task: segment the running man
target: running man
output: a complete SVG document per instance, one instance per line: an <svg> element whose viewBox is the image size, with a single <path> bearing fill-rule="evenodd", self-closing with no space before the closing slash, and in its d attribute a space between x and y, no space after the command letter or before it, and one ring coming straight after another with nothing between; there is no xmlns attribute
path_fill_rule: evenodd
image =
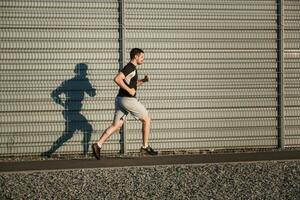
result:
<svg viewBox="0 0 300 200"><path fill-rule="evenodd" d="M130 51L130 62L115 76L114 81L120 88L117 96L115 99L115 110L114 119L112 125L105 130L98 141L92 145L93 153L96 159L100 160L100 154L102 146L109 137L115 132L121 128L126 118L129 113L142 122L143 126L142 130L143 134L143 145L140 150L142 154L143 153L151 155L157 155L158 153L151 148L148 143L150 131L150 124L151 120L147 111L143 104L142 104L137 100L136 95L137 87L142 85L144 83L149 81L149 77L145 75L144 79L138 80L138 76L137 69L138 65L143 64L144 60L144 54L143 49L135 48Z"/></svg>

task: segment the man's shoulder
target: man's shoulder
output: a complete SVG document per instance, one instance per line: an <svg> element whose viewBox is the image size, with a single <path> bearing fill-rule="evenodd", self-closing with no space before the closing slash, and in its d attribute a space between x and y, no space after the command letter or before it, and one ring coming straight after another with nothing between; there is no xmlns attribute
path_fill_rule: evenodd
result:
<svg viewBox="0 0 300 200"><path fill-rule="evenodd" d="M130 62L124 66L123 69L125 68L134 69L135 71L136 67L136 66Z"/></svg>
<svg viewBox="0 0 300 200"><path fill-rule="evenodd" d="M132 63L129 63L123 67L120 71L124 73L126 75L136 70L135 64L134 66Z"/></svg>

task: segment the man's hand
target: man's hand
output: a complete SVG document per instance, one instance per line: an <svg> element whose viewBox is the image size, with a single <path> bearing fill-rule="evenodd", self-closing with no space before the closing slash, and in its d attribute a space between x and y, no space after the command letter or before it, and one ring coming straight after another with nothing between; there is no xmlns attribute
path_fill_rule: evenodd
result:
<svg viewBox="0 0 300 200"><path fill-rule="evenodd" d="M137 91L133 88L129 88L128 93L132 96L134 96L136 92Z"/></svg>
<svg viewBox="0 0 300 200"><path fill-rule="evenodd" d="M148 75L147 75L143 78L145 79L142 79L143 82L147 82L151 80L150 79Z"/></svg>
<svg viewBox="0 0 300 200"><path fill-rule="evenodd" d="M144 78L137 81L137 86L140 86L144 83L149 81L150 79L148 75L147 74Z"/></svg>

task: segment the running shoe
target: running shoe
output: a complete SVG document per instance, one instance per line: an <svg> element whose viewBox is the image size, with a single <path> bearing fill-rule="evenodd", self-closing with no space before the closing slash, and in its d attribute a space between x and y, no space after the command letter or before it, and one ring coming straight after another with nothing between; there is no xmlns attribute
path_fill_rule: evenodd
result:
<svg viewBox="0 0 300 200"><path fill-rule="evenodd" d="M140 152L144 154L153 155L157 155L158 153L158 152L153 150L150 146L149 146L145 148L141 147Z"/></svg>
<svg viewBox="0 0 300 200"><path fill-rule="evenodd" d="M92 146L93 154L98 161L100 159L100 155L101 147L100 149L97 143L96 143L92 144Z"/></svg>

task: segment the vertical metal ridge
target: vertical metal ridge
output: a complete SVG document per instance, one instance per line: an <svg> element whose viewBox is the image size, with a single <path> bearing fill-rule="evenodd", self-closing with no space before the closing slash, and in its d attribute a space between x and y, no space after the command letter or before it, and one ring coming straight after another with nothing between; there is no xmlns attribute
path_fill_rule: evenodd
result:
<svg viewBox="0 0 300 200"><path fill-rule="evenodd" d="M278 0L278 7L277 5L278 13L278 18L277 22L278 32L278 148L283 149L285 148L285 108L284 81L284 31L284 0Z"/></svg>
<svg viewBox="0 0 300 200"><path fill-rule="evenodd" d="M119 54L120 58L119 65L119 69L122 69L125 64L126 60L126 34L125 15L125 0L120 0L119 3L119 30L120 36L119 38L120 50ZM126 154L127 154L127 142L126 125L126 121L125 121L120 131L120 139L121 149L121 153Z"/></svg>

